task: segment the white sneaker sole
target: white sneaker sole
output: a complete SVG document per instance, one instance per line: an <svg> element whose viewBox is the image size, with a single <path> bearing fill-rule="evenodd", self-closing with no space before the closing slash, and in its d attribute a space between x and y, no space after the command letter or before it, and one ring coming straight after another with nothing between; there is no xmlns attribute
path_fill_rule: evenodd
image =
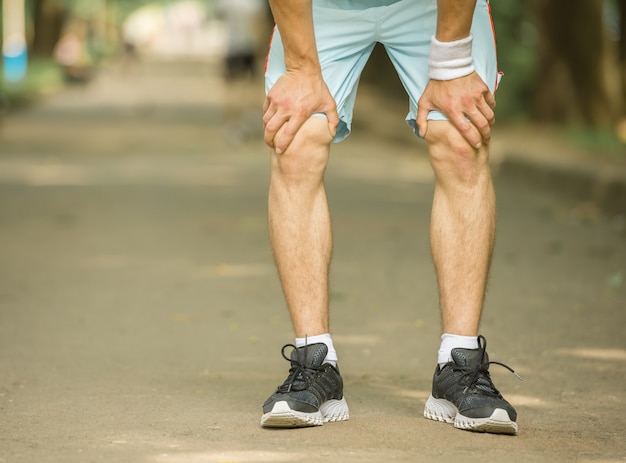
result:
<svg viewBox="0 0 626 463"><path fill-rule="evenodd" d="M327 422L345 421L349 419L349 411L347 403L344 398L337 400L330 400L321 405L319 412L310 413L300 412L296 410L292 410L285 401L276 402L270 412L263 414L261 421L261 426L266 427L289 428L316 426L320 426Z"/></svg>
<svg viewBox="0 0 626 463"><path fill-rule="evenodd" d="M459 413L455 405L447 400L443 399L436 399L431 395L426 403L424 411L424 416L429 419L452 424L458 429L499 434L516 434L518 431L518 426L516 422L511 420L506 410L502 409L495 409L491 416L486 418L473 418L467 417Z"/></svg>

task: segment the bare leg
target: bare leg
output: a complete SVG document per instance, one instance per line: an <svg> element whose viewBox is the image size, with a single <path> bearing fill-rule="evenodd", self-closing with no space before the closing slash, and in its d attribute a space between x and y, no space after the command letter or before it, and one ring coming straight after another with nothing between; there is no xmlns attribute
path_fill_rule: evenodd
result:
<svg viewBox="0 0 626 463"><path fill-rule="evenodd" d="M495 237L495 196L488 161L488 146L476 150L466 143L448 121L430 121L426 138L429 144L430 161L435 173L436 182L431 221L431 250L438 280L443 333L476 336L478 332Z"/></svg>
<svg viewBox="0 0 626 463"><path fill-rule="evenodd" d="M280 155L271 151L271 175L268 205L270 238L275 261L296 337L313 336L329 332L328 301L328 278L332 247L331 223L323 179L329 156L329 149L332 139L326 118L313 116L304 124L287 150Z"/></svg>

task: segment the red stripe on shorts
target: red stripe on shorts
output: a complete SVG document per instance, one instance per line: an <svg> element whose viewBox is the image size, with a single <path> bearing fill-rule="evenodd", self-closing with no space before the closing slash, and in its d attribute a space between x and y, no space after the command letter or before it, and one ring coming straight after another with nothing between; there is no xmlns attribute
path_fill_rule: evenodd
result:
<svg viewBox="0 0 626 463"><path fill-rule="evenodd" d="M268 45L268 49L267 53L265 57L264 68L264 72L268 71L267 70L269 57L269 52L271 48L272 43L274 36L274 29L275 31L274 27L270 36Z"/></svg>

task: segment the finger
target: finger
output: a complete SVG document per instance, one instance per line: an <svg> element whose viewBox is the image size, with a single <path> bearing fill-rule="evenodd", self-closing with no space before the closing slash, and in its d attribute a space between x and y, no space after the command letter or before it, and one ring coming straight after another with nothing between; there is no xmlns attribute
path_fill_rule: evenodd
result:
<svg viewBox="0 0 626 463"><path fill-rule="evenodd" d="M275 146L275 140L278 132L288 120L286 117L281 117L276 114L266 123L265 122L264 141L269 147L274 148Z"/></svg>
<svg viewBox="0 0 626 463"><path fill-rule="evenodd" d="M485 144L489 143L491 136L491 124L484 116L481 112L475 111L470 117L471 122L480 134L482 140Z"/></svg>
<svg viewBox="0 0 626 463"><path fill-rule="evenodd" d="M494 96L490 91L486 91L485 94L485 98L484 98L486 102L492 110L495 109L496 105L495 97Z"/></svg>
<svg viewBox="0 0 626 463"><path fill-rule="evenodd" d="M282 154L288 147L293 140L294 136L300 128L308 118L300 116L289 119L289 121L285 123L284 128L281 134L274 139L274 148L278 154Z"/></svg>
<svg viewBox="0 0 626 463"><path fill-rule="evenodd" d="M266 128L264 132L264 141L268 147L272 148L273 150L274 146L274 141L276 134L276 132L270 131Z"/></svg>
<svg viewBox="0 0 626 463"><path fill-rule="evenodd" d="M484 143L489 144L491 137L491 128L495 123L495 113L485 100L478 103L476 115L470 117L472 122L480 132L483 139Z"/></svg>
<svg viewBox="0 0 626 463"><path fill-rule="evenodd" d="M425 107L425 105L419 105L416 119L416 123L419 131L419 135L423 138L426 136L428 123L427 121L428 111Z"/></svg>
<svg viewBox="0 0 626 463"><path fill-rule="evenodd" d="M264 125L267 125L270 120L275 116L276 112L277 111L272 108L271 107L269 108L264 110L264 112L262 120Z"/></svg>
<svg viewBox="0 0 626 463"><path fill-rule="evenodd" d="M478 110L480 114L483 118L487 120L489 125L492 126L495 124L495 114L493 110L484 102L483 102L478 105Z"/></svg>
<svg viewBox="0 0 626 463"><path fill-rule="evenodd" d="M340 121L339 119L337 110L335 108L335 110L327 112L326 115L328 119L329 131L333 138L336 136L337 127L338 127Z"/></svg>
<svg viewBox="0 0 626 463"><path fill-rule="evenodd" d="M482 135L474 125L469 122L465 116L462 115L451 118L450 121L457 129L466 140L471 146L477 149L482 146Z"/></svg>
<svg viewBox="0 0 626 463"><path fill-rule="evenodd" d="M478 109L489 123L492 126L495 122L495 114L493 110L488 104L488 102L484 101L483 101L478 104Z"/></svg>

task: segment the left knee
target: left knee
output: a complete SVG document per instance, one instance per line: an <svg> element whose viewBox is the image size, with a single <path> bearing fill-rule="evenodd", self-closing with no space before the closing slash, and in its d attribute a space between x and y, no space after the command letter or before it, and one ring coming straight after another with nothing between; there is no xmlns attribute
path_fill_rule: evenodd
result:
<svg viewBox="0 0 626 463"><path fill-rule="evenodd" d="M428 145L430 162L438 182L451 183L466 187L472 187L479 183L486 176L490 175L489 169L488 148L485 144L477 149L464 139L458 130L449 121L429 121L426 139Z"/></svg>

